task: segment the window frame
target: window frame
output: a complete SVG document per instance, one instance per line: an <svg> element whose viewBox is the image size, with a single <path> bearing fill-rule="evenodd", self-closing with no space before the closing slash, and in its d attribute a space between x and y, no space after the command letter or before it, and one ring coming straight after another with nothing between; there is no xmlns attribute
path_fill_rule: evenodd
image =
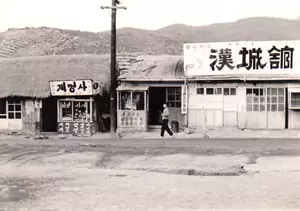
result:
<svg viewBox="0 0 300 211"><path fill-rule="evenodd" d="M22 118L22 114L23 110L22 101L21 99L9 98L1 98L0 100L5 103L5 114L0 114L0 121L1 119L12 120L21 120ZM10 110L10 107L14 108ZM12 119L10 116L12 113ZM17 107L18 105L19 109L17 109ZM18 115L20 116L17 116Z"/></svg>
<svg viewBox="0 0 300 211"><path fill-rule="evenodd" d="M92 98L88 99L70 98L65 98L63 99L58 99L57 102L57 112L58 110L57 121L60 122L75 122L92 123L93 121L93 104L94 100ZM87 119L85 120L74 120L74 102L83 102L88 103L87 105L89 112L88 110ZM71 102L72 114L72 120L66 120L62 119L62 111L61 102Z"/></svg>
<svg viewBox="0 0 300 211"><path fill-rule="evenodd" d="M181 108L182 104L182 87L166 87L166 102L169 108L177 108L175 109ZM174 95L174 100L169 100L169 95L171 95L171 96ZM174 89L174 94L171 93L171 94L169 92L170 89ZM175 106L170 105L170 103L174 103ZM176 105L179 104L179 106Z"/></svg>
<svg viewBox="0 0 300 211"><path fill-rule="evenodd" d="M300 103L299 106L293 106L293 99L292 98L293 94L297 94L300 95L300 92L296 92L290 91L289 94L289 108L295 110L299 110L300 108ZM299 100L295 99L296 101L300 101L300 98Z"/></svg>
<svg viewBox="0 0 300 211"><path fill-rule="evenodd" d="M249 87L247 88L246 89L246 112L285 112L286 107L285 103L286 95L285 88L283 87ZM283 99L283 102L280 102L280 99ZM284 91L282 92L284 93L280 93L280 90Z"/></svg>
<svg viewBox="0 0 300 211"><path fill-rule="evenodd" d="M123 91L118 91L118 97L117 106L117 110L124 111L148 111L147 98L147 92L145 91L135 90L121 90ZM136 109L131 109L133 108L127 109L122 109L122 93L128 93L130 97L130 105L134 104L133 103L134 98L133 98L135 93L142 93L143 97L144 104L143 109L140 110ZM125 108L125 105L124 106Z"/></svg>

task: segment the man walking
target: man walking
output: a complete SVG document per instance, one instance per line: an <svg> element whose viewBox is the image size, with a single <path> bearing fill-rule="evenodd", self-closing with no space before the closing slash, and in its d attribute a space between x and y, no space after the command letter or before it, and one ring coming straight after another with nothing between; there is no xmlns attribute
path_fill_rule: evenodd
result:
<svg viewBox="0 0 300 211"><path fill-rule="evenodd" d="M167 105L168 104L163 104L163 107L164 109L161 115L162 115L162 122L161 133L161 137L165 137L164 136L165 131L167 131L170 136L173 136L173 133L170 129L168 125L169 115L169 111Z"/></svg>

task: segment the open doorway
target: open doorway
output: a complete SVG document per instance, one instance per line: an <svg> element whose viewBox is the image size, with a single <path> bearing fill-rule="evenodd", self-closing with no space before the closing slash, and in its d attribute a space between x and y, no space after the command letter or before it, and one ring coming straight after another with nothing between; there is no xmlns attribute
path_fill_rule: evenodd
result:
<svg viewBox="0 0 300 211"><path fill-rule="evenodd" d="M163 109L163 103L167 102L166 101L166 88L162 87L150 87L149 90L149 125L160 125L160 116Z"/></svg>
<svg viewBox="0 0 300 211"><path fill-rule="evenodd" d="M42 122L43 128L42 128L44 132L57 132L57 101L55 98L51 97L48 98L43 100L43 102L42 107L43 105L42 112Z"/></svg>

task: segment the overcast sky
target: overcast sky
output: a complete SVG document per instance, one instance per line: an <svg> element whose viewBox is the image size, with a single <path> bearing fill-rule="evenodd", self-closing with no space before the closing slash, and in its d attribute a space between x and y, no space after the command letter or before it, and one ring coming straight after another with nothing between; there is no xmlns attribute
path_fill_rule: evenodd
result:
<svg viewBox="0 0 300 211"><path fill-rule="evenodd" d="M118 11L117 27L132 27L148 29L157 29L175 23L180 23L197 26L221 22L229 22L248 17L259 16L267 16L289 18L293 19L300 16L300 12L298 4L300 4L300 0L121 0L123 5L128 7L127 11L122 10ZM47 26L52 27L97 32L110 29L110 12L100 9L101 4L105 6L111 4L111 0L0 0L0 31L4 31L8 28L33 27Z"/></svg>

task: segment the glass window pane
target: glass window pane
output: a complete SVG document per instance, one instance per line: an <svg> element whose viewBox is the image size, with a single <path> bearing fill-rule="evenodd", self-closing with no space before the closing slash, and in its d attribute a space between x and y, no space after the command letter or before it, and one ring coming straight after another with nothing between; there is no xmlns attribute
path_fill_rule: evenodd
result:
<svg viewBox="0 0 300 211"><path fill-rule="evenodd" d="M204 88L197 88L196 92L197 90L197 94L202 95L204 94Z"/></svg>
<svg viewBox="0 0 300 211"><path fill-rule="evenodd" d="M248 103L252 103L253 101L253 100L252 96L247 96L246 101L247 105Z"/></svg>
<svg viewBox="0 0 300 211"><path fill-rule="evenodd" d="M21 111L21 105L15 105L15 111Z"/></svg>
<svg viewBox="0 0 300 211"><path fill-rule="evenodd" d="M206 88L206 94L209 95L213 95L214 93L214 89L212 88Z"/></svg>
<svg viewBox="0 0 300 211"><path fill-rule="evenodd" d="M271 91L271 95L277 95L277 88L272 88Z"/></svg>
<svg viewBox="0 0 300 211"><path fill-rule="evenodd" d="M181 95L181 88L175 88L175 91L176 95Z"/></svg>
<svg viewBox="0 0 300 211"><path fill-rule="evenodd" d="M271 111L271 104L267 104L267 111Z"/></svg>
<svg viewBox="0 0 300 211"><path fill-rule="evenodd" d="M17 112L15 113L16 119L21 119L21 112Z"/></svg>
<svg viewBox="0 0 300 211"><path fill-rule="evenodd" d="M253 104L253 111L259 111L259 104Z"/></svg>
<svg viewBox="0 0 300 211"><path fill-rule="evenodd" d="M90 113L88 109L88 102L84 101L74 101L73 104L73 120L76 121L88 121L90 120L90 116L89 113Z"/></svg>
<svg viewBox="0 0 300 211"><path fill-rule="evenodd" d="M278 111L284 111L284 104L278 104Z"/></svg>
<svg viewBox="0 0 300 211"><path fill-rule="evenodd" d="M260 105L260 111L266 111L265 105L261 104Z"/></svg>
<svg viewBox="0 0 300 211"><path fill-rule="evenodd" d="M267 98L267 103L271 103L269 102L271 101L269 95Z"/></svg>
<svg viewBox="0 0 300 211"><path fill-rule="evenodd" d="M248 111L252 111L252 104L247 104L246 110Z"/></svg>
<svg viewBox="0 0 300 211"><path fill-rule="evenodd" d="M230 91L230 95L236 95L236 88L231 88Z"/></svg>
<svg viewBox="0 0 300 211"><path fill-rule="evenodd" d="M222 88L215 88L215 94L217 95L221 95L222 93Z"/></svg>
<svg viewBox="0 0 300 211"><path fill-rule="evenodd" d="M168 97L168 101L175 101L175 95L170 95L169 93Z"/></svg>
<svg viewBox="0 0 300 211"><path fill-rule="evenodd" d="M6 114L6 100L2 99L0 99L0 114Z"/></svg>
<svg viewBox="0 0 300 211"><path fill-rule="evenodd" d="M263 103L263 105L266 101L266 97L260 97L260 103Z"/></svg>
<svg viewBox="0 0 300 211"><path fill-rule="evenodd" d="M271 111L275 112L276 110L277 112L277 104L271 104Z"/></svg>
<svg viewBox="0 0 300 211"><path fill-rule="evenodd" d="M271 88L267 88L267 95L271 95Z"/></svg>
<svg viewBox="0 0 300 211"><path fill-rule="evenodd" d="M61 117L63 121L71 121L73 120L72 111L72 101L60 101L60 105Z"/></svg>
<svg viewBox="0 0 300 211"><path fill-rule="evenodd" d="M280 103L284 103L284 96L280 96L278 99L279 104Z"/></svg>
<svg viewBox="0 0 300 211"><path fill-rule="evenodd" d="M132 104L131 96L131 92L120 92L120 100L119 104L120 108L118 109L123 110L131 110Z"/></svg>
<svg viewBox="0 0 300 211"><path fill-rule="evenodd" d="M6 115L2 115L1 113L0 118L1 119L6 119Z"/></svg>
<svg viewBox="0 0 300 211"><path fill-rule="evenodd" d="M15 111L15 105L8 105L8 111Z"/></svg>
<svg viewBox="0 0 300 211"><path fill-rule="evenodd" d="M174 87L170 88L167 88L167 94L171 94L175 95L176 91L175 93L176 88L172 88Z"/></svg>
<svg viewBox="0 0 300 211"><path fill-rule="evenodd" d="M181 108L181 102L176 102L176 108Z"/></svg>
<svg viewBox="0 0 300 211"><path fill-rule="evenodd" d="M271 103L277 103L277 97L272 97L271 99Z"/></svg>
<svg viewBox="0 0 300 211"><path fill-rule="evenodd" d="M284 95L284 88L278 88L278 95Z"/></svg>
<svg viewBox="0 0 300 211"><path fill-rule="evenodd" d="M8 118L10 119L14 119L14 114L15 113L11 112L9 113L8 114Z"/></svg>
<svg viewBox="0 0 300 211"><path fill-rule="evenodd" d="M176 104L175 106L175 102L168 102L167 105L168 103L168 107L173 108L175 108Z"/></svg>
<svg viewBox="0 0 300 211"><path fill-rule="evenodd" d="M253 96L253 103L259 103L259 97L255 96L254 98Z"/></svg>
<svg viewBox="0 0 300 211"><path fill-rule="evenodd" d="M227 95L225 96L230 95L230 89L228 88L224 88L224 95Z"/></svg>
<svg viewBox="0 0 300 211"><path fill-rule="evenodd" d="M252 95L253 91L252 88L247 88L246 91L246 95Z"/></svg>
<svg viewBox="0 0 300 211"><path fill-rule="evenodd" d="M258 88L254 88L253 90L253 94L257 96L259 95L259 89Z"/></svg>
<svg viewBox="0 0 300 211"><path fill-rule="evenodd" d="M133 95L133 110L145 110L145 103L144 92L134 92Z"/></svg>
<svg viewBox="0 0 300 211"><path fill-rule="evenodd" d="M263 87L262 89L261 87L259 90L259 95L262 96L265 94L264 91Z"/></svg>

